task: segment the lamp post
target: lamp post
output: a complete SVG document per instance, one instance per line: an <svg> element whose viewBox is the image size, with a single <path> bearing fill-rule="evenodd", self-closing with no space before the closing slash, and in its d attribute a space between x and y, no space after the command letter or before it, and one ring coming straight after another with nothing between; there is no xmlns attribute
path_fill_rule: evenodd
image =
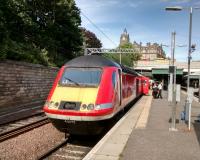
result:
<svg viewBox="0 0 200 160"><path fill-rule="evenodd" d="M189 26L189 37L188 52L188 70L187 85L187 91L189 90L190 82L189 75L190 77L190 69L191 53L191 45L192 29L192 15L193 9L192 7L188 8L190 9ZM180 11L184 9L183 7L177 6L175 7L166 7L165 10L168 11ZM187 98L188 100L188 97Z"/></svg>
<svg viewBox="0 0 200 160"><path fill-rule="evenodd" d="M169 86L168 91L168 101L172 102L172 106L171 121L171 127L168 129L171 131L177 131L176 126L176 67L174 63L175 61L175 55L174 57L175 51L175 40L176 32L172 32L171 37L171 62L169 64L169 77L168 81L169 79L168 88Z"/></svg>
<svg viewBox="0 0 200 160"><path fill-rule="evenodd" d="M170 79L172 87L172 105L173 103L172 110L171 125L171 126L170 130L172 131L176 131L176 67L174 63L175 59L174 55L175 51L175 40L176 32L172 32L171 49L171 55L172 59L170 67L174 68L173 69L173 70L172 74L170 71Z"/></svg>
<svg viewBox="0 0 200 160"><path fill-rule="evenodd" d="M165 10L168 11L180 11L184 9L189 9L190 13L189 20L189 35L188 50L188 70L187 85L187 96L186 105L188 105L189 109L189 114L188 127L190 131L190 119L191 115L190 117L191 111L191 103L189 99L190 99L189 94L190 78L190 69L191 57L192 49L191 45L192 31L192 19L193 9L200 9L200 7L194 7L184 8L180 6L175 6L177 7L166 7Z"/></svg>
<svg viewBox="0 0 200 160"><path fill-rule="evenodd" d="M176 7L166 7L165 10L168 11L180 11L185 9L189 9L190 13L189 20L189 35L188 50L188 70L187 85L187 91L189 90L190 82L190 78L189 80L190 74L190 65L191 59L192 47L191 43L192 33L192 21L193 9L200 9L200 7L191 7L187 8L179 6L174 6Z"/></svg>

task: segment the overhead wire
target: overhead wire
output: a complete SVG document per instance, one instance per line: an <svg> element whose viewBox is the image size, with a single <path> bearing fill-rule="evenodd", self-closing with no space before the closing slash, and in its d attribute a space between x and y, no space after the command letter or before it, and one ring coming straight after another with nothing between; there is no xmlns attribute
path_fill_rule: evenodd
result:
<svg viewBox="0 0 200 160"><path fill-rule="evenodd" d="M92 21L91 19L86 16L83 12L82 10L81 13L93 26L100 32L113 44L117 47L118 45L108 36L93 22Z"/></svg>

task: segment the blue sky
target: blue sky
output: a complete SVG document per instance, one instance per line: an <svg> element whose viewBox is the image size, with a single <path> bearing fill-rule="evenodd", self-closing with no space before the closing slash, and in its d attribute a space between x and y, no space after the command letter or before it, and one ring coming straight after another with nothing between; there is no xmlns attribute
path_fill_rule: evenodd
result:
<svg viewBox="0 0 200 160"><path fill-rule="evenodd" d="M180 6L184 7L195 6L200 6L200 0L75 0L77 5L85 15L105 33L115 44L110 41L99 31L82 15L82 26L96 34L103 44L103 48L115 48L119 43L119 38L125 27L129 34L131 42L136 41L145 44L148 42L169 45L171 44L171 32L176 31L176 45L188 45L189 21L189 10L184 10L177 12L169 11L165 11L165 7L170 6ZM192 55L192 60L200 60L200 9L193 11L193 22L192 43L196 43L196 51ZM176 47L175 54L175 58L179 61L187 61L188 47ZM170 47L163 47L166 52L167 56L170 56Z"/></svg>

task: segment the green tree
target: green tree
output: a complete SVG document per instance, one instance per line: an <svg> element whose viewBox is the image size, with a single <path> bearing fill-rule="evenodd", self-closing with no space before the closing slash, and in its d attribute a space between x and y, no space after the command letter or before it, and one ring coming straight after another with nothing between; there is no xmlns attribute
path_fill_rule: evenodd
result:
<svg viewBox="0 0 200 160"><path fill-rule="evenodd" d="M96 36L93 32L90 31L85 29L86 28L81 28L83 34L84 40L86 44L85 43L86 46L84 47L91 48L101 48L102 47L102 43L101 42Z"/></svg>
<svg viewBox="0 0 200 160"><path fill-rule="evenodd" d="M118 49L133 49L133 53L127 53L121 54L121 62L122 64L130 67L134 67L135 63L141 58L141 54L136 51L131 43L126 43L126 44L119 46ZM120 55L118 54L105 54L104 56L113 60L119 63L120 63Z"/></svg>
<svg viewBox="0 0 200 160"><path fill-rule="evenodd" d="M51 61L59 65L62 65L67 59L71 59L77 55L75 53L81 50L82 42L83 42L82 35L81 31L79 27L81 23L80 12L80 11L76 6L74 0L56 0L52 1L46 0L41 1L39 0L33 0L29 3L32 9L32 13L34 14L30 15L37 21L35 22L39 24L41 33L39 38L40 40L40 48L44 48L48 51L48 55ZM37 10L37 12L34 11Z"/></svg>
<svg viewBox="0 0 200 160"><path fill-rule="evenodd" d="M131 43L127 43L125 44L120 46L120 48L125 49L132 49L134 50L133 53L129 53L125 54L122 55L122 64L124 64L130 67L133 67L136 63L139 59L140 61L141 55L141 54L137 52Z"/></svg>
<svg viewBox="0 0 200 160"><path fill-rule="evenodd" d="M34 37L33 32L34 34L35 27L27 13L27 6L25 1L21 0L16 1L14 0L8 0L6 1L2 1L0 4L0 29L1 27L0 34L0 45L0 58L4 58L18 60L23 60L29 62L45 64L49 63L46 60L46 56L40 53L40 48L34 42Z"/></svg>
<svg viewBox="0 0 200 160"><path fill-rule="evenodd" d="M81 31L79 27L81 23L80 12L75 3L74 0L55 0L51 1L47 0L7 0L0 3L0 30L1 28L0 37L0 57L10 59L21 60L35 63L39 63L49 65L56 65L61 66L67 59L71 59L77 55L75 53L81 50L83 40Z"/></svg>

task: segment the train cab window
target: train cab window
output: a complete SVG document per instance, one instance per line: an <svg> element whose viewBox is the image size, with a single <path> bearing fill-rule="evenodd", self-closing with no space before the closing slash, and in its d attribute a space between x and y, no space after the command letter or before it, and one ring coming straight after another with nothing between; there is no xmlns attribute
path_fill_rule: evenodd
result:
<svg viewBox="0 0 200 160"><path fill-rule="evenodd" d="M115 70L112 74L112 83L114 89L116 85L116 72Z"/></svg>
<svg viewBox="0 0 200 160"><path fill-rule="evenodd" d="M60 85L80 86L98 86L100 82L102 71L102 69L100 68L66 68L64 71L64 72L60 81Z"/></svg>

